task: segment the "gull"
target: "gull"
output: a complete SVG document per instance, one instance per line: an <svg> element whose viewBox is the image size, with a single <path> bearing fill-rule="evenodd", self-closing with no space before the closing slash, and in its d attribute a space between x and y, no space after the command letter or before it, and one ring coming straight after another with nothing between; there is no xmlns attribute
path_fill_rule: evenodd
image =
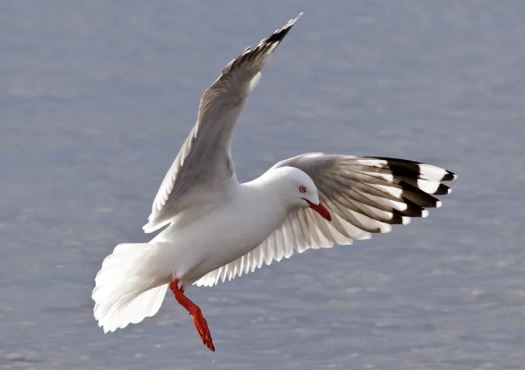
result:
<svg viewBox="0 0 525 370"><path fill-rule="evenodd" d="M413 217L427 217L429 208L442 206L436 195L449 194L450 188L441 182L453 180L456 176L450 171L431 165L403 159L315 153L302 154L279 162L253 181L238 183L231 155L231 140L236 121L247 98L256 86L261 76L261 70L277 47L299 18L302 13L255 46L248 49L226 66L219 77L204 93L200 101L196 122L164 178L154 199L148 222L143 228L147 234L162 229L149 243L120 243L104 260L96 278L92 298L95 302L94 317L105 332L112 332L131 323L135 324L157 313L169 288L177 302L187 310L204 345L212 351L216 351L209 328L200 307L187 297L185 290L189 285L210 286L246 274L271 263L307 250L350 244L355 240L369 239L372 233L388 233L394 224L408 224Z"/></svg>

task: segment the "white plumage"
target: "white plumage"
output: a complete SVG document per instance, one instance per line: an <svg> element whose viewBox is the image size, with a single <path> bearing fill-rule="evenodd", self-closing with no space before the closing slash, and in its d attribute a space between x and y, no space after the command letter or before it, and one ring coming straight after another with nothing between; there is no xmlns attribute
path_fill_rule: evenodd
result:
<svg viewBox="0 0 525 370"><path fill-rule="evenodd" d="M449 193L450 189L441 182L455 179L455 175L440 167L394 158L357 157L346 155L304 154L279 162L255 180L241 184L237 180L231 155L231 139L236 120L248 95L256 86L261 76L261 70L279 44L299 17L297 17L253 48L249 48L227 65L220 76L204 93L200 102L197 120L161 184L144 229L148 233L167 227L146 244L119 244L104 261L95 279L96 285L92 296L95 303L94 316L105 331L113 331L157 314L169 286L178 302L188 310L203 341L210 349L214 350L207 324L198 307L184 295L184 288L190 285L209 286L249 273L262 266L307 250L350 244L355 240L369 239L371 234L390 232L393 224L408 224L412 217L427 217L427 208L439 207L441 203L435 196Z"/></svg>

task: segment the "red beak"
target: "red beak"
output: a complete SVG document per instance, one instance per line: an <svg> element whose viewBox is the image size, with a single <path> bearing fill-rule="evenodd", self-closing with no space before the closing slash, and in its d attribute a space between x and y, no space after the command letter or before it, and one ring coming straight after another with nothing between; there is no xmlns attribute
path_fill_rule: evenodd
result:
<svg viewBox="0 0 525 370"><path fill-rule="evenodd" d="M323 218L329 221L331 221L331 216L329 212L326 207L322 204L321 203L317 204L317 205L305 199L308 203L310 207L311 208L321 215Z"/></svg>

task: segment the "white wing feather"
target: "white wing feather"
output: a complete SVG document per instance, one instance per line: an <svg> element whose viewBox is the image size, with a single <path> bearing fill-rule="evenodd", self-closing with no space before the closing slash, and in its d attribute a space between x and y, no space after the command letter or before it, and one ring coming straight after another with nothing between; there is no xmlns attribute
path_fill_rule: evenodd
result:
<svg viewBox="0 0 525 370"><path fill-rule="evenodd" d="M442 195L450 193L450 188L440 182L453 180L457 177L449 171L435 166L410 161L391 158L369 158L313 153L294 157L278 163L273 167L292 166L301 169L311 177L318 189L321 202L331 211L332 222L325 220L309 208L301 208L290 212L283 222L264 242L244 256L209 273L195 283L199 286L211 286L253 271L263 265L291 257L296 252L301 253L309 249L327 248L337 245L350 245L355 240L369 239L372 233L386 233L392 229L391 224L407 224L412 217L425 217L429 214L425 208L439 207L442 203L432 195Z"/></svg>
<svg viewBox="0 0 525 370"><path fill-rule="evenodd" d="M172 222L174 218L185 209L198 207L220 201L225 195L230 187L237 182L231 155L231 140L235 123L247 97L257 84L261 75L260 71L268 60L276 48L300 16L291 20L282 28L277 30L269 37L263 40L254 48L247 48L242 54L227 65L220 76L204 93L201 99L196 123L184 143L162 182L152 205L151 213L148 218L148 222L143 228L145 232L152 232Z"/></svg>

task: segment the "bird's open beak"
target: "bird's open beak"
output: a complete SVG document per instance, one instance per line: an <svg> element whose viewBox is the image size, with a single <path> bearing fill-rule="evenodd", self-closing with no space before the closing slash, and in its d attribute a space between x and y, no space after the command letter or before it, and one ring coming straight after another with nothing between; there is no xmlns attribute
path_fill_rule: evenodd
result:
<svg viewBox="0 0 525 370"><path fill-rule="evenodd" d="M321 215L323 218L329 221L331 221L331 216L329 212L325 206L321 203L317 204L315 204L305 199L311 208Z"/></svg>

